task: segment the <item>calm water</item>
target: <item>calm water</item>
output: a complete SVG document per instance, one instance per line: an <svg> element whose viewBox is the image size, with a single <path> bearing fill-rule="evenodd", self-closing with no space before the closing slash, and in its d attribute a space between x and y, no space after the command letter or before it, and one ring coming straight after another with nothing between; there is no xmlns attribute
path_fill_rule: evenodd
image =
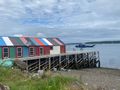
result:
<svg viewBox="0 0 120 90"><path fill-rule="evenodd" d="M85 50L98 50L100 53L101 66L103 67L114 68L119 68L120 70L120 44L99 44L97 45L93 48L82 49ZM74 46L67 46L67 50L73 50ZM81 50L77 49L75 50L79 50L79 51Z"/></svg>

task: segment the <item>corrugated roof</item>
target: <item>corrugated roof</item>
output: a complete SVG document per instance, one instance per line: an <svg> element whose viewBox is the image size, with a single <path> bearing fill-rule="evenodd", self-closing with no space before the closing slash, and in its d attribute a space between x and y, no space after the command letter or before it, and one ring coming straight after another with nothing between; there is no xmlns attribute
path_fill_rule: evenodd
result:
<svg viewBox="0 0 120 90"><path fill-rule="evenodd" d="M5 42L4 41L1 36L0 39L0 46L6 46Z"/></svg>
<svg viewBox="0 0 120 90"><path fill-rule="evenodd" d="M34 38L30 38L30 39L34 44L35 45L39 46L39 45L35 40Z"/></svg>
<svg viewBox="0 0 120 90"><path fill-rule="evenodd" d="M19 45L23 46L24 44L20 39L19 37L9 37L9 38L13 44L15 46L19 46Z"/></svg>
<svg viewBox="0 0 120 90"><path fill-rule="evenodd" d="M56 46L60 45L64 45L64 43L57 38L44 38L30 37L0 37L0 46L54 46L52 45Z"/></svg>
<svg viewBox="0 0 120 90"><path fill-rule="evenodd" d="M51 46L52 45L54 45L52 43L45 38L42 38L47 44Z"/></svg>
<svg viewBox="0 0 120 90"><path fill-rule="evenodd" d="M40 38L34 38L34 39L39 45L44 46L46 46L38 39Z"/></svg>
<svg viewBox="0 0 120 90"><path fill-rule="evenodd" d="M54 38L48 38L48 39L54 46L58 46L60 44L58 43L57 42L52 39Z"/></svg>
<svg viewBox="0 0 120 90"><path fill-rule="evenodd" d="M45 38L39 38L39 39L44 45L48 46L52 46L53 44Z"/></svg>
<svg viewBox="0 0 120 90"><path fill-rule="evenodd" d="M15 38L11 37L9 38L14 45L19 45L19 43Z"/></svg>
<svg viewBox="0 0 120 90"><path fill-rule="evenodd" d="M60 45L64 45L64 44L60 39L56 38L52 39L55 41Z"/></svg>
<svg viewBox="0 0 120 90"><path fill-rule="evenodd" d="M2 38L8 47L9 46L13 46L13 44L9 38L10 37L2 37Z"/></svg>
<svg viewBox="0 0 120 90"><path fill-rule="evenodd" d="M33 43L29 37L26 37L27 43L30 45L36 45L34 42Z"/></svg>

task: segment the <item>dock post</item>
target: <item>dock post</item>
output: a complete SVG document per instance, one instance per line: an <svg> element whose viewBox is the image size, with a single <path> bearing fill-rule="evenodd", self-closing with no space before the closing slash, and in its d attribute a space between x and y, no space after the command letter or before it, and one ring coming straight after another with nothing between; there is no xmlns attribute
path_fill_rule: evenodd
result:
<svg viewBox="0 0 120 90"><path fill-rule="evenodd" d="M97 56L98 60L100 60L99 51L97 51L97 55L99 56Z"/></svg>
<svg viewBox="0 0 120 90"><path fill-rule="evenodd" d="M61 54L59 57L59 70L61 67Z"/></svg>
<svg viewBox="0 0 120 90"><path fill-rule="evenodd" d="M39 57L39 71L41 68L41 61L40 63L41 59Z"/></svg>
<svg viewBox="0 0 120 90"><path fill-rule="evenodd" d="M91 67L90 62L91 62L90 57L90 51L88 54L88 67Z"/></svg>
<svg viewBox="0 0 120 90"><path fill-rule="evenodd" d="M75 68L78 69L77 58L77 54L75 54Z"/></svg>
<svg viewBox="0 0 120 90"><path fill-rule="evenodd" d="M51 68L51 58L49 56L49 71Z"/></svg>
<svg viewBox="0 0 120 90"><path fill-rule="evenodd" d="M28 66L29 68L28 61L29 60L26 60L26 66L27 64L26 70L29 71L29 69Z"/></svg>
<svg viewBox="0 0 120 90"><path fill-rule="evenodd" d="M98 67L99 69L101 65L100 62L99 51L96 53L98 54L97 59L98 57Z"/></svg>
<svg viewBox="0 0 120 90"><path fill-rule="evenodd" d="M84 56L83 63L83 68L86 68L87 64L87 53L86 52L82 55Z"/></svg>
<svg viewBox="0 0 120 90"><path fill-rule="evenodd" d="M82 68L86 67L85 66L85 53L83 53L83 62L82 66L83 64Z"/></svg>
<svg viewBox="0 0 120 90"><path fill-rule="evenodd" d="M66 56L67 64L67 70L69 67L69 55Z"/></svg>

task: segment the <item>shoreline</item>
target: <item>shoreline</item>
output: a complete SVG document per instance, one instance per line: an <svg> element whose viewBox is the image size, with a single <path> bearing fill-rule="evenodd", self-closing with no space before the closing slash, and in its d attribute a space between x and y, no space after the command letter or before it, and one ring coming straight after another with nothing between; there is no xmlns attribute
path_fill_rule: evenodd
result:
<svg viewBox="0 0 120 90"><path fill-rule="evenodd" d="M114 68L104 67L100 67L100 69L104 69L113 70L120 70L119 68Z"/></svg>
<svg viewBox="0 0 120 90"><path fill-rule="evenodd" d="M102 68L91 68L76 70L71 70L66 72L64 71L58 71L59 74L65 76L69 77L73 77L77 79L77 80L81 80L83 84L87 89L88 90L120 90L120 69L108 68L100 67Z"/></svg>

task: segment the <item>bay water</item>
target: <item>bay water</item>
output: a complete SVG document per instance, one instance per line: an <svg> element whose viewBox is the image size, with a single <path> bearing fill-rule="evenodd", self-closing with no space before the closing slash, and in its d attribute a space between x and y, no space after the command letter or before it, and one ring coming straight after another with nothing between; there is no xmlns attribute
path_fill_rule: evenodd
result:
<svg viewBox="0 0 120 90"><path fill-rule="evenodd" d="M88 50L99 51L101 64L101 67L105 67L110 68L120 69L120 44L96 44L95 47L91 48L85 48L81 50L82 49L75 48L75 45L73 45L67 46L67 50L70 51L74 50L73 49L78 51L82 51L86 50L90 51Z"/></svg>

